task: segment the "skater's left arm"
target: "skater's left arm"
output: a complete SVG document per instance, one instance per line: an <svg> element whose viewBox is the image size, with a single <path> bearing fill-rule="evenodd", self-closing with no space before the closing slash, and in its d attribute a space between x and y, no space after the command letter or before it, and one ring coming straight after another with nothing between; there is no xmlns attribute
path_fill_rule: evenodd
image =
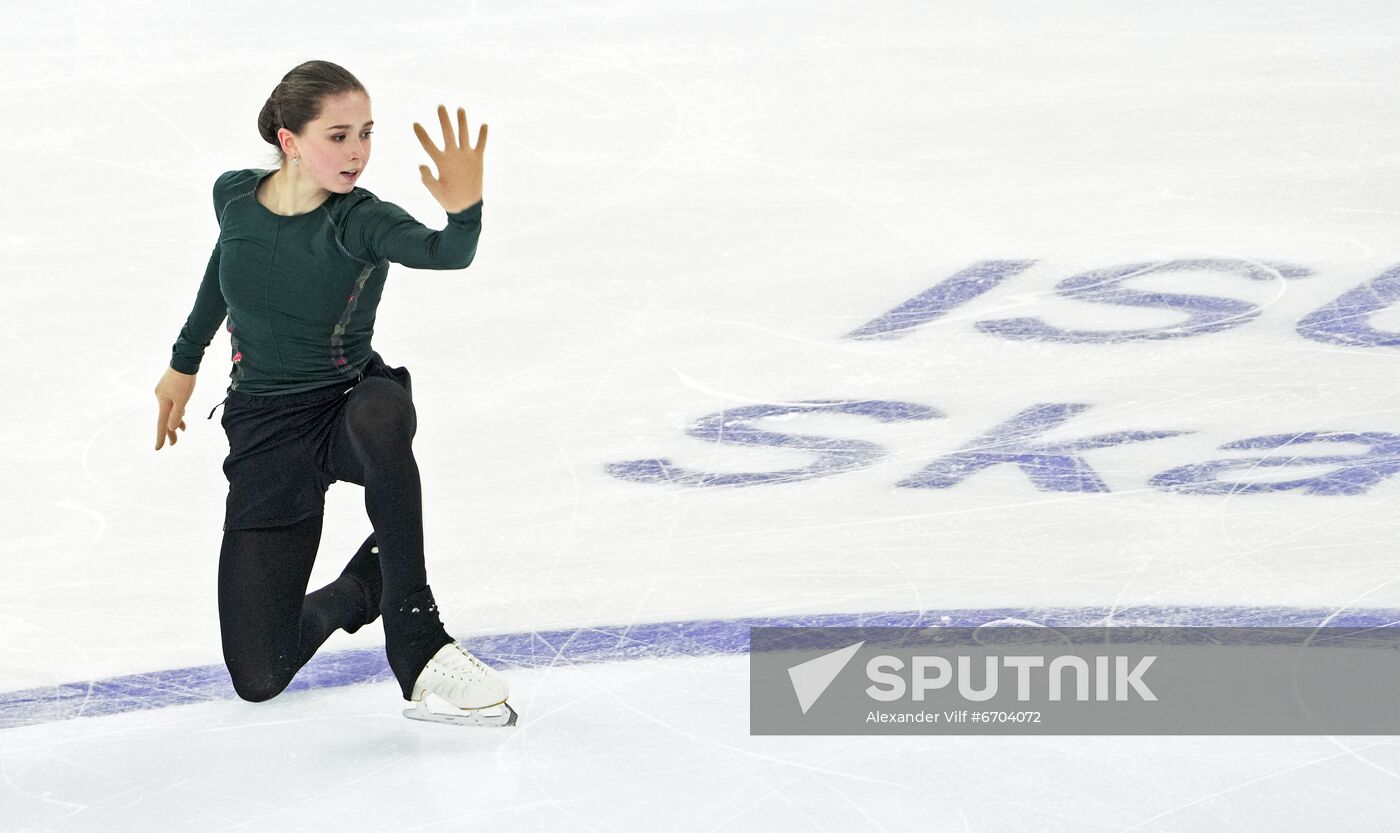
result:
<svg viewBox="0 0 1400 833"><path fill-rule="evenodd" d="M363 249L373 261L387 260L413 268L430 269L459 269L468 267L474 258L481 230L482 201L462 211L447 214L448 225L440 231L427 228L396 204L376 200L372 203L356 207L354 227Z"/></svg>
<svg viewBox="0 0 1400 833"><path fill-rule="evenodd" d="M426 164L419 167L424 185L448 214L448 226L440 231L430 230L397 205L376 201L361 227L361 243L373 258L388 260L414 268L445 269L467 267L474 257L481 227L484 158L488 129L484 123L480 126L477 146L473 149L467 140L466 114L462 107L457 110L458 131L454 132L445 107L439 104L438 111L444 139L444 149L438 150L421 124L414 122L414 131L438 170L435 178Z"/></svg>

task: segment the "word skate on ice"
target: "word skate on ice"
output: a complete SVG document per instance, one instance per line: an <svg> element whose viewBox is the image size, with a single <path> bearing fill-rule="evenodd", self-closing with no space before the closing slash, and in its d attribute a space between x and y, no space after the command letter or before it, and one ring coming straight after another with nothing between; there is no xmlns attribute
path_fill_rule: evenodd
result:
<svg viewBox="0 0 1400 833"><path fill-rule="evenodd" d="M519 716L506 701L509 694L507 684L501 675L454 642L443 646L428 662L415 682L411 699L417 706L404 710L403 715L411 719L470 726L514 726Z"/></svg>

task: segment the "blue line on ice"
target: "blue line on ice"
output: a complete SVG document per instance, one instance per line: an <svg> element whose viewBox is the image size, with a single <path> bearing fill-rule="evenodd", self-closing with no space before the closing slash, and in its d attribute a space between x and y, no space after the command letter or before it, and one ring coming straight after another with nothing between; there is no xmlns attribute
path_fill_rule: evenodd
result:
<svg viewBox="0 0 1400 833"><path fill-rule="evenodd" d="M1199 627L1388 627L1400 625L1400 611L1312 609L1285 607L1212 607L1146 606L1111 610L1107 608L1045 608L836 613L754 618L692 620L485 635L458 641L496 668L530 668L676 656L735 655L748 652L750 627L924 627L928 626L965 627L1024 624L1057 627L1121 625ZM223 664L164 670L11 692L0 692L0 729L237 698ZM285 691L298 691L393 680L381 646L318 654L298 674Z"/></svg>

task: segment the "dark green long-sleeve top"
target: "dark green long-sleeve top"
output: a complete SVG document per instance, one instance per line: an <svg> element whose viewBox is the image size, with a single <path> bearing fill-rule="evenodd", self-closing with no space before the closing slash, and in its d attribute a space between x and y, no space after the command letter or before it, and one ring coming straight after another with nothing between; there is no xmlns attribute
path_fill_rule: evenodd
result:
<svg viewBox="0 0 1400 833"><path fill-rule="evenodd" d="M357 186L346 194L333 193L313 211L291 216L274 214L256 199L257 184L275 171L246 169L220 174L213 187L213 200L220 231L192 310L173 347L170 368L195 375L218 326L227 318L232 360L228 390L257 395L297 393L359 378L370 358L373 327L390 262L421 269L462 269L474 259L481 228L482 202L447 216L449 224L441 231L430 230L402 209Z"/></svg>

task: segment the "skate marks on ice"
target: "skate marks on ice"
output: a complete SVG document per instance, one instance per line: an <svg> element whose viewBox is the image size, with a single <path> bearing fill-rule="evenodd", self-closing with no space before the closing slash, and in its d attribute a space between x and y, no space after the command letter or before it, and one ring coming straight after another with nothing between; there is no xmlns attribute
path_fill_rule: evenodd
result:
<svg viewBox="0 0 1400 833"><path fill-rule="evenodd" d="M1342 610L1280 607L1215 607L1143 606L1118 608L1107 607L905 611L812 614L783 617L690 620L487 635L461 641L462 646L495 668L537 668L665 657L746 654L749 627L806 627L1161 626L1266 627L1390 627L1400 625L1400 610ZM0 693L0 729L10 728L237 698L222 664L159 671ZM286 693L394 680L381 646L316 655L286 688Z"/></svg>

